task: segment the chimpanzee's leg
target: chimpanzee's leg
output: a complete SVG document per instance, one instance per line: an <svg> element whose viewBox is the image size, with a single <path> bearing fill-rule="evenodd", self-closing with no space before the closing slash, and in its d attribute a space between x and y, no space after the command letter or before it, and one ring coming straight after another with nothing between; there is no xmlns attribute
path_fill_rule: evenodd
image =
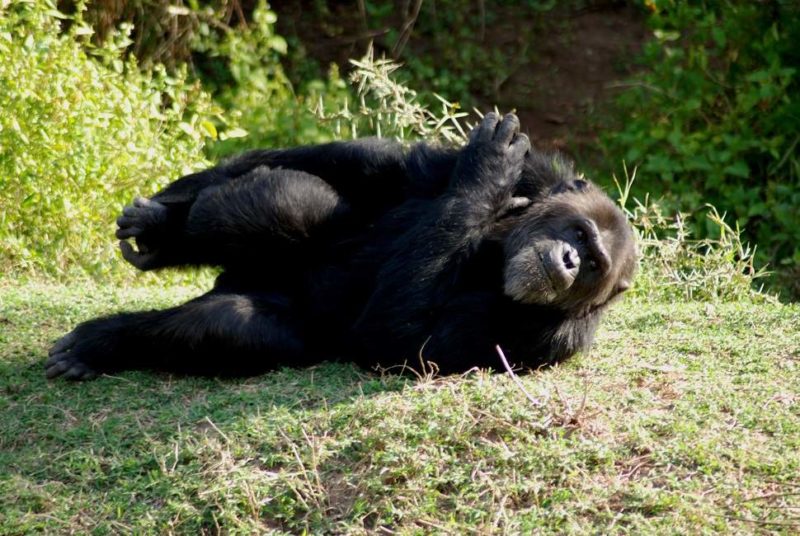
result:
<svg viewBox="0 0 800 536"><path fill-rule="evenodd" d="M288 263L312 252L337 232L348 220L349 208L332 187L318 177L297 171L259 167L237 180L204 189L189 208L187 214L178 219L165 205L153 200L137 199L118 220L120 238L136 238L140 248L137 252L130 243L123 241L119 245L126 260L143 270L186 264L208 264L226 266L255 265L266 261Z"/></svg>
<svg viewBox="0 0 800 536"><path fill-rule="evenodd" d="M398 143L375 138L277 150L257 150L248 152L228 160L212 168L180 178L150 198L137 197L124 211L118 222L117 238L124 239L134 238L138 251L129 245L121 246L126 259L140 269L146 270L183 263L172 258L173 243L182 235L187 216L196 200L207 190L237 182L258 168L287 169L305 172L318 177L351 205L368 217L377 215L400 202L407 193L406 166L404 151Z"/></svg>
<svg viewBox="0 0 800 536"><path fill-rule="evenodd" d="M152 199L166 205L192 203L205 188L220 185L243 176L255 169L264 166L275 169L279 168L302 171L321 178L347 199L361 196L374 206L376 194L400 193L405 187L405 152L400 144L391 140L375 138L363 139L284 149L253 150L231 158L212 168L180 178L153 196Z"/></svg>
<svg viewBox="0 0 800 536"><path fill-rule="evenodd" d="M308 364L304 359L304 339L301 321L294 315L289 298L276 293L225 294L212 292L180 306L160 311L123 313L84 322L55 343L45 364L47 378L62 377L77 380L90 379L101 373L135 369L152 369L199 375L250 375L266 371L282 365L299 366Z"/></svg>

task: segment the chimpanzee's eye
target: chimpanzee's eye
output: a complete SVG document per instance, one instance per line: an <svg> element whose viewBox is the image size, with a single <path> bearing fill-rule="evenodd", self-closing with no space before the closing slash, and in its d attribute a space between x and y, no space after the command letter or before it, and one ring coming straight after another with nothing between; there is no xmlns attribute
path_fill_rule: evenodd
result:
<svg viewBox="0 0 800 536"><path fill-rule="evenodd" d="M576 231L576 239L579 244L584 244L586 241L586 234L584 230L579 228Z"/></svg>
<svg viewBox="0 0 800 536"><path fill-rule="evenodd" d="M598 268L598 264L596 260L592 259L591 259L588 264L589 269L592 271L596 271Z"/></svg>

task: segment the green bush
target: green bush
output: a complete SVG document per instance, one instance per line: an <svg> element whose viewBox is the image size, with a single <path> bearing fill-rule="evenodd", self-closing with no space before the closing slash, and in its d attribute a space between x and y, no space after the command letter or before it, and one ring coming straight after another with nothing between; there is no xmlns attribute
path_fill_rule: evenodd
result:
<svg viewBox="0 0 800 536"><path fill-rule="evenodd" d="M318 122L312 110L320 102L338 101L348 96L347 84L339 78L337 69L333 67L327 79L306 81L301 92L297 92L285 74L280 58L287 54L287 42L275 32L274 26L277 19L275 12L262 0L254 8L246 27L221 29L211 23L216 15L212 8L193 12L197 19L197 28L192 45L193 50L203 56L204 69L214 74L201 76L205 86L212 90L216 101L226 110L225 116L235 119L240 128L236 129L235 134L210 146L210 153L215 159L256 147L281 147L330 141L335 137L333 131Z"/></svg>
<svg viewBox="0 0 800 536"><path fill-rule="evenodd" d="M175 177L207 163L203 155L204 140L216 133L209 119L219 111L196 84L187 84L184 74L169 76L160 67L141 73L133 57L124 61L119 53L127 44L126 36L120 33L101 47L92 47L87 39L92 32L77 15L64 33L61 24L67 17L55 10L55 2L13 1L7 4L0 13L0 153L0 272L10 275L22 273L61 276L79 272L97 276L125 270L116 252L113 222L121 207L137 193L151 193Z"/></svg>
<svg viewBox="0 0 800 536"><path fill-rule="evenodd" d="M656 37L645 46L642 57L643 71L618 98L620 126L607 130L601 141L610 163L623 160L638 167L638 190L664 196L664 203L672 210L692 210L709 202L729 214L745 231L745 238L759 245L759 262L800 265L800 107L800 6L793 2L686 2L664 0L646 2L653 12L649 19ZM693 233L700 238L718 236L719 227L707 220L695 218Z"/></svg>

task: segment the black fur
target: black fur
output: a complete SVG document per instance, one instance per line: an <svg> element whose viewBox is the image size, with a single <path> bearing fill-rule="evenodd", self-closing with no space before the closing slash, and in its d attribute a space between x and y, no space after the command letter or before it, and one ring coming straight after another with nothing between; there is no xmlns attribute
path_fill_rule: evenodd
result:
<svg viewBox="0 0 800 536"><path fill-rule="evenodd" d="M146 368L205 375L254 374L284 365L303 366L326 359L352 360L364 366L418 365L421 359L435 362L444 374L476 367L502 367L494 348L499 343L513 363L530 368L562 360L589 346L603 309L612 298L629 286L636 261L631 232L621 212L592 184L576 176L567 161L532 151L513 114L501 119L489 113L463 149L454 151L421 144L406 151L390 141L370 139L283 150L252 151L214 168L179 179L150 199L137 198L118 219L120 244L124 258L142 270L192 264L210 264L224 267L212 291L183 305L165 310L118 314L84 322L55 344L46 365L48 377L87 379L104 372Z"/></svg>

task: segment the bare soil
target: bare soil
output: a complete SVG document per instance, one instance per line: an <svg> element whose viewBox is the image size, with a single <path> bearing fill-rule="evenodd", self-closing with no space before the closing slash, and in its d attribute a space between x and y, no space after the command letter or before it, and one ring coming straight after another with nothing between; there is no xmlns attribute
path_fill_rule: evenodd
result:
<svg viewBox="0 0 800 536"><path fill-rule="evenodd" d="M562 150L581 150L595 138L597 126L587 121L592 117L602 117L607 110L614 91L613 86L629 74L633 60L648 35L640 13L629 7L607 6L589 10L576 10L564 19L555 22L555 31L537 43L530 60L512 75L499 94L498 105L502 108L515 108L533 140L541 145Z"/></svg>

